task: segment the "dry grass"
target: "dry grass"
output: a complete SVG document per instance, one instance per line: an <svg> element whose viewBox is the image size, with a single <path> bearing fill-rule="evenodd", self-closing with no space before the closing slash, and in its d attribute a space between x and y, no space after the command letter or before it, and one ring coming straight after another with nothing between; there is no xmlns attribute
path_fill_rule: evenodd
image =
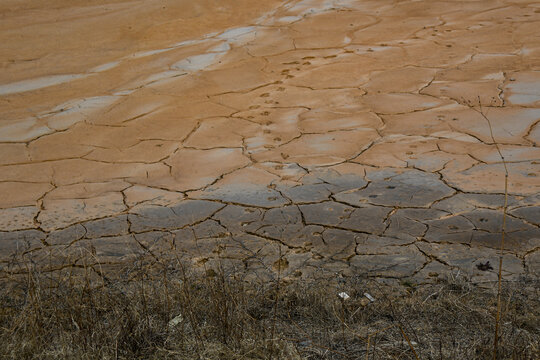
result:
<svg viewBox="0 0 540 360"><path fill-rule="evenodd" d="M179 259L166 263L157 263L143 257L108 272L115 278L100 276L100 267L67 267L50 273L35 265L22 267L22 261L5 274L0 293L2 308L0 315L0 357L7 359L309 359L430 359L487 359L492 357L492 343L497 302L493 291L476 287L462 277L443 279L428 285L415 285L410 282L378 281L360 276L355 278L314 281L280 279L276 272L274 281L256 281L242 270L227 267L226 261L202 271L191 268ZM535 359L540 355L540 310L538 283L523 280L518 283L504 283L502 291L505 306L502 311L498 357L502 359ZM344 290L351 298L344 300L336 295ZM367 292L376 300L372 303L363 295Z"/></svg>

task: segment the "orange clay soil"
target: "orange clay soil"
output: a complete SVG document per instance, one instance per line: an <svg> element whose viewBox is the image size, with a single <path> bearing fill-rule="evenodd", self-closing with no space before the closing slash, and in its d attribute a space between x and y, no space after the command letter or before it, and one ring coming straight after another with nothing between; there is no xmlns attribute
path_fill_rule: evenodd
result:
<svg viewBox="0 0 540 360"><path fill-rule="evenodd" d="M221 257L255 268L275 264L280 248L289 276L305 276L319 272L427 279L458 268L479 281L493 281L497 273L478 269L479 263L496 263L502 220L504 170L487 122L479 112L478 101L491 123L494 138L505 156L510 174L505 277L538 276L540 265L540 5L534 1L422 1L350 0L259 1L247 0L156 1L58 0L39 4L26 0L4 0L0 8L0 250L5 258L14 251L49 249L74 257L90 245L98 260L114 263L149 249L164 256L179 250L203 264Z"/></svg>

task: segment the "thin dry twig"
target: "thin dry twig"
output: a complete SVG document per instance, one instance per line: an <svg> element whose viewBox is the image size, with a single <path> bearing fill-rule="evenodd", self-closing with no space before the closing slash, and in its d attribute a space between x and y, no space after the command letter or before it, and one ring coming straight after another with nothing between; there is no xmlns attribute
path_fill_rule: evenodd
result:
<svg viewBox="0 0 540 360"><path fill-rule="evenodd" d="M406 334L403 329L401 325L398 324L400 330L402 334L406 340L408 344L416 359L419 360L419 358L414 348L414 347Z"/></svg>
<svg viewBox="0 0 540 360"><path fill-rule="evenodd" d="M499 145L495 139L491 122L483 110L479 96L478 101L479 109L477 109L473 106L469 105L474 110L480 114L488 124L491 139L497 150L503 164L505 173L504 190L503 222L502 224L500 248L499 261L498 278L497 301L497 308L495 320L495 329L493 345L493 360L497 360L497 355L499 343L499 335L501 315L502 274L504 250L506 223L508 200L508 180L509 174L505 158L501 150Z"/></svg>

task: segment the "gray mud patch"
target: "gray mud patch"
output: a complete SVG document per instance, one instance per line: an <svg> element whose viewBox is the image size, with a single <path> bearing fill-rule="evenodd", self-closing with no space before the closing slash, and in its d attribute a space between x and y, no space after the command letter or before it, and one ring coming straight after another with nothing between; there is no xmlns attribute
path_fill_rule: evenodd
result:
<svg viewBox="0 0 540 360"><path fill-rule="evenodd" d="M364 177L357 175L340 175L330 171L315 171L294 186L241 184L222 188L212 187L195 195L200 199L188 198L172 205L138 205L119 215L77 222L60 229L33 228L31 221L24 222L26 229L0 232L0 249L3 255L2 268L7 269L11 254L22 253L41 259L47 254L54 254L55 263L75 264L86 254L91 254L96 263L114 264L148 253L165 260L179 253L190 258L197 267L212 261L235 261L252 270L271 269L274 262L280 259L287 264L282 275L300 277L322 272L329 276L362 274L384 278L416 278L428 280L446 272L461 271L480 282L496 280L496 269L481 267L487 262L497 264L501 233L503 196L496 194L473 194L456 191L434 175L415 170L401 172L382 170L373 172ZM540 228L535 216L539 207L535 199L515 196L510 198L506 229L506 249L505 275L514 278L538 273L538 265L533 262L540 246ZM27 208L19 208L24 216ZM423 271L433 267L437 271Z"/></svg>

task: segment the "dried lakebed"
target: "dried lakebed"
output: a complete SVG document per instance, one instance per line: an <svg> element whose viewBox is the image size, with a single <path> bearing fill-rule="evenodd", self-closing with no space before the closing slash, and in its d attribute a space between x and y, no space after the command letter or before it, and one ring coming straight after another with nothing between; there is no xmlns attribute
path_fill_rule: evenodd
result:
<svg viewBox="0 0 540 360"><path fill-rule="evenodd" d="M119 0L114 6L62 7L64 13L79 12L106 28L141 18L145 10L155 27L135 29L132 36L141 41L138 47L117 41L134 41L131 37L103 40L108 52L97 52L75 64L36 52L59 45L48 32L50 44L32 48L30 40L20 52L33 61L13 60L9 51L0 59L9 72L0 76L0 270L13 271L11 255L18 252L56 268L84 264L116 265L146 253L164 260L178 255L203 268L216 263L231 263L261 276L275 276L279 267L285 277L345 276L362 274L383 278L412 278L422 282L458 270L478 282L495 281L504 201L504 169L493 137L504 154L510 174L504 266L504 279L537 278L540 271L540 39L537 35L540 7L533 1L428 2L422 1L293 1L260 5L247 1L238 17L222 15L240 6L224 2L224 12L204 16L202 26L180 32L191 17L176 23L142 0L134 8ZM27 19L26 9L10 12L9 32L25 34L32 26L15 27L16 19ZM85 53L80 45L61 50L75 60ZM43 30L54 23L54 16L43 10ZM72 26L90 26L76 17L65 20ZM491 125L479 114L478 100Z"/></svg>

